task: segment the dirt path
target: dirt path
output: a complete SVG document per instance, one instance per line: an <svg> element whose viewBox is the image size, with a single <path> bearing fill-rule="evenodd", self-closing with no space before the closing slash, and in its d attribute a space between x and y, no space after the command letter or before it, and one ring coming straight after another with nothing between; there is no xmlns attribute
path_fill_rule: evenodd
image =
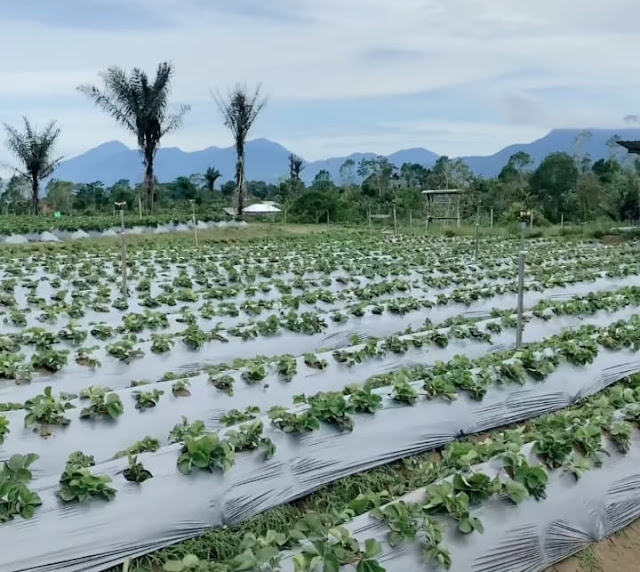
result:
<svg viewBox="0 0 640 572"><path fill-rule="evenodd" d="M640 572L640 520L610 537L589 547L576 555L561 562L546 570L545 572Z"/></svg>

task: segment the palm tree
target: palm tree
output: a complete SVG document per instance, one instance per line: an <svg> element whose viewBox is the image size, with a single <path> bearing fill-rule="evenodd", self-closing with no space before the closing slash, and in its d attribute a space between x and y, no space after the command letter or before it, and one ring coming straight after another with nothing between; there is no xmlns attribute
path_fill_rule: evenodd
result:
<svg viewBox="0 0 640 572"><path fill-rule="evenodd" d="M260 85L257 86L252 96L245 86L237 85L228 95L226 99L218 92L214 94L214 98L224 118L224 125L230 129L233 136L237 155L236 172L237 212L239 217L243 214L244 207L244 200L246 191L244 174L245 152L245 144L250 129L266 103L266 99L260 96Z"/></svg>
<svg viewBox="0 0 640 572"><path fill-rule="evenodd" d="M204 175L204 178L206 187L210 193L213 193L216 181L222 176L220 171L213 167L208 167Z"/></svg>
<svg viewBox="0 0 640 572"><path fill-rule="evenodd" d="M87 95L101 108L108 113L135 135L142 154L145 169L144 180L148 212L152 210L155 194L154 159L163 136L179 127L186 112L191 108L184 104L173 114L168 112L168 98L173 70L171 63L164 62L158 65L155 78L151 82L145 72L135 67L129 74L120 68L113 66L100 74L104 84L103 90L91 85L78 86L78 90Z"/></svg>
<svg viewBox="0 0 640 572"><path fill-rule="evenodd" d="M7 135L6 147L19 159L23 166L23 170L16 169L21 176L29 180L31 185L32 205L34 215L39 213L39 198L40 182L51 175L61 160L61 158L52 159L52 155L61 130L55 124L55 120L51 122L40 132L31 125L27 118L23 116L24 126L24 131L20 132L15 128L6 124L4 125Z"/></svg>
<svg viewBox="0 0 640 572"><path fill-rule="evenodd" d="M290 181L293 193L295 194L299 188L300 184L300 176L301 172L304 168L304 160L301 158L291 153L288 158L289 159Z"/></svg>

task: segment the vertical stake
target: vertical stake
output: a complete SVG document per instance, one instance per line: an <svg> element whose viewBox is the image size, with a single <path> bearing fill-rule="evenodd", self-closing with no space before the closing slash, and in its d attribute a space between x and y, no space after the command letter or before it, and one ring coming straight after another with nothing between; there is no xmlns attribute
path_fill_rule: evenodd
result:
<svg viewBox="0 0 640 572"><path fill-rule="evenodd" d="M198 238L197 225L195 209L195 201L196 200L190 199L189 203L190 201L192 208L192 220L194 228L194 236L196 250L198 247Z"/></svg>
<svg viewBox="0 0 640 572"><path fill-rule="evenodd" d="M475 230L475 263L477 264L478 263L479 255L479 224L480 208L478 204L476 213Z"/></svg>
<svg viewBox="0 0 640 572"><path fill-rule="evenodd" d="M523 320L524 278L525 260L525 229L527 225L526 220L522 219L520 223L521 234L520 239L520 246L518 260L518 281L517 304L517 319L516 342L516 348L519 349L522 344L523 329L524 325Z"/></svg>
<svg viewBox="0 0 640 572"><path fill-rule="evenodd" d="M121 235L121 259L122 297L125 301L128 297L127 278L127 255L126 234L124 220L124 207L127 202L116 202L114 206L119 207L120 211Z"/></svg>

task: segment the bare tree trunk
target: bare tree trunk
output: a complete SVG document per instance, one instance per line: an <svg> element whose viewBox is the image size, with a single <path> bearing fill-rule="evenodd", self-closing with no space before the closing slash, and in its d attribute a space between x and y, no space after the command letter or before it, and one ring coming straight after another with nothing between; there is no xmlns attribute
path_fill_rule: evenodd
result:
<svg viewBox="0 0 640 572"><path fill-rule="evenodd" d="M35 215L39 214L39 181L37 175L32 175L32 205L33 211Z"/></svg>
<svg viewBox="0 0 640 572"><path fill-rule="evenodd" d="M238 217L242 216L244 209L245 191L244 168L244 145L241 143L236 145L237 154L236 173L237 210Z"/></svg>
<svg viewBox="0 0 640 572"><path fill-rule="evenodd" d="M145 169L144 186L147 196L147 202L146 209L148 214L152 213L155 191L155 181L153 167L153 159L148 157L145 160Z"/></svg>

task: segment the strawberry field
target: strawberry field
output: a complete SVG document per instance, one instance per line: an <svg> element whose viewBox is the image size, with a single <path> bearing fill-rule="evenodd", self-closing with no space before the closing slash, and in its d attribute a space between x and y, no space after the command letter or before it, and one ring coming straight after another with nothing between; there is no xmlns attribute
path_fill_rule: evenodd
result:
<svg viewBox="0 0 640 572"><path fill-rule="evenodd" d="M168 236L129 247L126 298L122 295L120 251L117 245L91 241L35 249L17 246L0 251L0 544L0 571L113 571L296 572L443 570L490 572L539 571L640 518L640 430L640 258L637 245L543 239L527 240L524 347L515 349L518 240L484 237L477 263L472 239L335 231L301 236L203 243L196 249L188 237Z"/></svg>

